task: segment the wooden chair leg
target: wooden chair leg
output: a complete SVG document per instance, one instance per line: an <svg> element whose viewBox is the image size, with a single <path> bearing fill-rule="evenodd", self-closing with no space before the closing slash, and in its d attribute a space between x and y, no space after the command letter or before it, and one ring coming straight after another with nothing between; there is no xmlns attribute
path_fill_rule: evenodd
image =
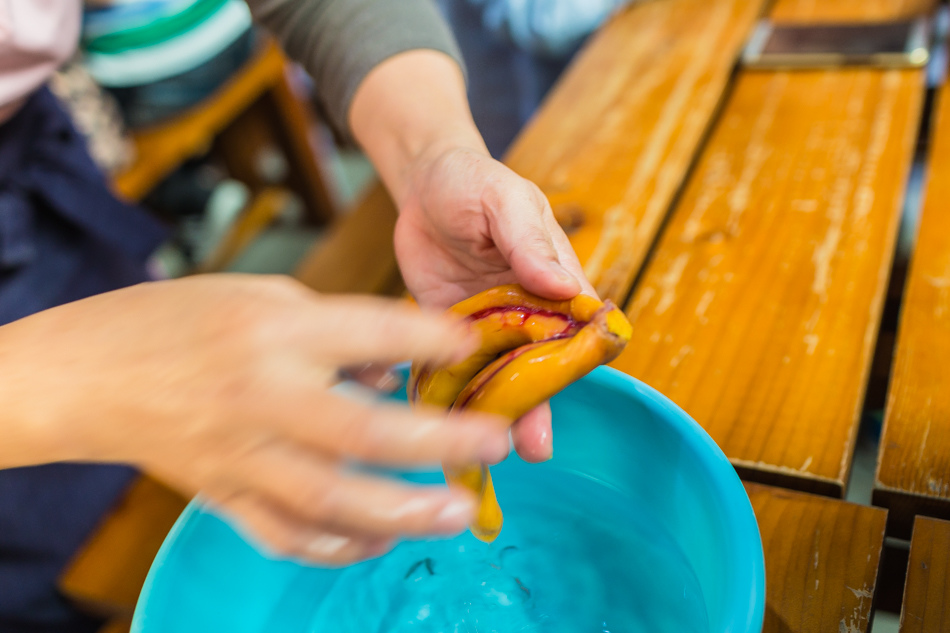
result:
<svg viewBox="0 0 950 633"><path fill-rule="evenodd" d="M286 190L278 188L266 188L260 191L241 213L237 221L206 260L199 263L196 273L220 272L237 259L241 252L278 218L288 202L289 194Z"/></svg>
<svg viewBox="0 0 950 633"><path fill-rule="evenodd" d="M282 78L232 122L216 139L215 148L233 177L245 183L256 193L265 187L283 186L295 192L304 202L310 223L321 225L328 223L337 215L337 197L330 183L329 165L330 157L325 147L315 139L311 123L316 120L315 116L294 92L286 78ZM278 153L287 163L281 166L279 158L269 163L269 153Z"/></svg>

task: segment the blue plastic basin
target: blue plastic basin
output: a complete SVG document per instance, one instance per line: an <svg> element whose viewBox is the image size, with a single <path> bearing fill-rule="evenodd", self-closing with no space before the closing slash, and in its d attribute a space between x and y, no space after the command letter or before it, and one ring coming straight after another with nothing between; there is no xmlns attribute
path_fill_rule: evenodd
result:
<svg viewBox="0 0 950 633"><path fill-rule="evenodd" d="M728 460L702 428L665 397L639 381L609 368L600 368L554 398L555 458L545 464L529 465L514 456L492 469L498 496L507 520L501 537L489 547L467 534L449 540L403 543L383 558L338 571L269 559L198 501L186 509L157 555L138 603L132 630L139 633L177 632L282 633L431 631L450 633L519 631L624 633L761 632L765 599L763 551L757 525L747 494ZM405 475L420 484L442 482L440 472Z"/></svg>

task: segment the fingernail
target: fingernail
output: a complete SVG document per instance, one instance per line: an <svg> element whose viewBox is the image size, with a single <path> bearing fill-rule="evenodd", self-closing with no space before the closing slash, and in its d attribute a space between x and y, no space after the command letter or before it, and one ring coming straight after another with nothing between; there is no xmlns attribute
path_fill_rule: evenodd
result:
<svg viewBox="0 0 950 633"><path fill-rule="evenodd" d="M463 531L474 517L474 513L475 509L473 501L466 496L465 498L455 498L442 508L436 518L433 527L437 531L450 533Z"/></svg>
<svg viewBox="0 0 950 633"><path fill-rule="evenodd" d="M542 460L544 462L550 461L553 457L553 440L550 435L549 431L544 431L541 436L542 445L546 447L545 456Z"/></svg>
<svg viewBox="0 0 950 633"><path fill-rule="evenodd" d="M390 370L388 370L378 379L374 385L374 388L385 393L392 393L401 388L403 383L400 377Z"/></svg>
<svg viewBox="0 0 950 633"><path fill-rule="evenodd" d="M311 555L324 557L333 555L337 553L351 542L350 537L328 534L322 534L310 540L306 546L306 552Z"/></svg>
<svg viewBox="0 0 950 633"><path fill-rule="evenodd" d="M506 459L510 453L511 444L507 434L503 435L493 435L484 442L479 453L479 461L489 464L496 464Z"/></svg>

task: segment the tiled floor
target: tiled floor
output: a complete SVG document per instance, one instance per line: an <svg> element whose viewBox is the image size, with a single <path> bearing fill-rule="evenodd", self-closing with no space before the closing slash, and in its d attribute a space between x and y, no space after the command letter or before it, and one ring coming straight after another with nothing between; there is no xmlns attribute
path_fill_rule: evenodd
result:
<svg viewBox="0 0 950 633"><path fill-rule="evenodd" d="M871 631L870 633L898 633L900 617L896 614L878 611L875 615Z"/></svg>

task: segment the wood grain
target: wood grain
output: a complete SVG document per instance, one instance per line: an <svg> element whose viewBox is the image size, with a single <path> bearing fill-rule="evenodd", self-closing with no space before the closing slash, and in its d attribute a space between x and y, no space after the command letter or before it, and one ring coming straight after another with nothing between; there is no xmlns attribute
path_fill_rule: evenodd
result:
<svg viewBox="0 0 950 633"><path fill-rule="evenodd" d="M938 97L936 120L916 246L912 258L901 312L897 343L875 481L874 503L890 508L890 531L905 538L909 535L914 514L921 513L950 518L950 219L946 207L950 194L950 94L944 89Z"/></svg>
<svg viewBox="0 0 950 633"><path fill-rule="evenodd" d="M575 61L505 158L514 170L537 183L547 195L560 222L565 226L587 273L602 296L622 302L690 166L723 94L739 51L764 3L760 0L667 0L635 3L606 26Z"/></svg>
<svg viewBox="0 0 950 633"><path fill-rule="evenodd" d="M103 523L84 546L60 577L59 587L63 594L92 611L105 617L131 616L152 561L170 529L187 504L187 500L161 483L147 476L141 476L132 486L117 508L105 518Z"/></svg>
<svg viewBox="0 0 950 633"><path fill-rule="evenodd" d="M938 633L950 630L950 612L946 609L950 601L950 522L918 516L914 522L901 616L900 633Z"/></svg>
<svg viewBox="0 0 950 633"><path fill-rule="evenodd" d="M742 72L627 311L634 323L634 338L614 365L660 390L691 414L716 440L743 475L754 480L840 496L848 479L855 437L882 306L924 91L922 71L852 69L831 71ZM853 2L854 16L861 16L859 2Z"/></svg>
<svg viewBox="0 0 950 633"><path fill-rule="evenodd" d="M770 12L770 18L776 22L802 22L869 21L892 20L916 16L931 11L934 5L932 0L778 0Z"/></svg>
<svg viewBox="0 0 950 633"><path fill-rule="evenodd" d="M748 483L746 487L757 518L764 548L766 569L766 611L763 633L859 633L867 631L884 537L886 511L816 496Z"/></svg>

